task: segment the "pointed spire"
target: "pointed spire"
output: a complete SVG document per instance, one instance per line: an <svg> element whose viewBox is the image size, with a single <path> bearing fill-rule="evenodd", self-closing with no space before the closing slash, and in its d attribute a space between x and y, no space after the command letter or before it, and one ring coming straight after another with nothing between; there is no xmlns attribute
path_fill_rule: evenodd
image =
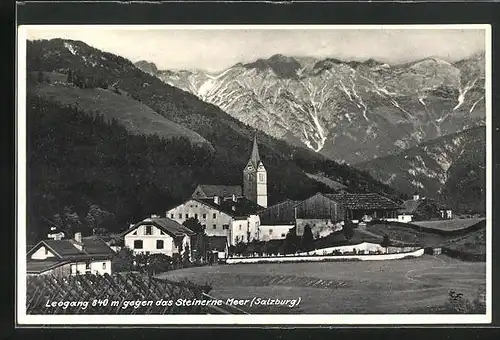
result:
<svg viewBox="0 0 500 340"><path fill-rule="evenodd" d="M253 146L253 148L250 160L252 161L255 167L257 167L260 161L260 158L258 150L257 137L258 136L254 135Z"/></svg>

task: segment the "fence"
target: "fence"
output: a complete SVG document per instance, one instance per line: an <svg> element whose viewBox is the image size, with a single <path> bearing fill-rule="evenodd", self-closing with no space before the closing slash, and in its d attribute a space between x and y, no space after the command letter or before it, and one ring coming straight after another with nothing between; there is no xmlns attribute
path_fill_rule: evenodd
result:
<svg viewBox="0 0 500 340"><path fill-rule="evenodd" d="M409 257L418 257L424 255L424 249L419 249L411 252L403 252L391 254L354 255L329 255L321 256L317 255L309 256L298 256L294 255L267 257L262 257L228 258L226 262L228 264L234 264L267 263L299 262L312 262L335 261L369 261L392 260L401 259Z"/></svg>

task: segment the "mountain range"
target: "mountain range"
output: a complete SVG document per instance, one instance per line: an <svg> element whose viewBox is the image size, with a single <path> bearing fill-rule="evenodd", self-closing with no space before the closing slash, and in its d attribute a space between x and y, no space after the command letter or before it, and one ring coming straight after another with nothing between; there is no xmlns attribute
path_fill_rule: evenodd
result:
<svg viewBox="0 0 500 340"><path fill-rule="evenodd" d="M239 63L216 74L198 70L159 70L154 63L143 61L135 63L137 67L171 85L192 93L202 100L216 105L233 117L246 124L293 145L302 145L331 159L350 164L360 163L394 154L431 140L485 124L485 59L483 53L477 53L466 59L453 63L437 58L430 58L393 66L373 59L363 61L344 61L334 58L292 57L279 54L249 63Z"/></svg>
<svg viewBox="0 0 500 340"><path fill-rule="evenodd" d="M482 126L438 138L421 144L394 155L387 156L356 165L359 169L364 169L377 179L395 188L410 195L417 192L423 196L437 197L456 211L485 212L486 182L486 128Z"/></svg>

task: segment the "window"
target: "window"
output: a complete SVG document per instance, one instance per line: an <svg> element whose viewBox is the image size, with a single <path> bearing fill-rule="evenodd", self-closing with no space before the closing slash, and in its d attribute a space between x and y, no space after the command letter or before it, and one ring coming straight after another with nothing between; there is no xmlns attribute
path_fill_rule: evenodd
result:
<svg viewBox="0 0 500 340"><path fill-rule="evenodd" d="M164 247L164 241L162 240L157 240L156 243L156 249L163 249Z"/></svg>
<svg viewBox="0 0 500 340"><path fill-rule="evenodd" d="M134 243L134 249L142 249L143 247L143 241L141 240L135 240Z"/></svg>
<svg viewBox="0 0 500 340"><path fill-rule="evenodd" d="M264 180L264 174L259 174L259 181L263 182Z"/></svg>
<svg viewBox="0 0 500 340"><path fill-rule="evenodd" d="M206 225L204 224L202 224L203 231L204 230L206 229Z"/></svg>
<svg viewBox="0 0 500 340"><path fill-rule="evenodd" d="M92 262L88 261L84 264L86 265L85 268L86 270L90 270L91 268L91 263Z"/></svg>
<svg viewBox="0 0 500 340"><path fill-rule="evenodd" d="M216 229L216 224L213 224L213 229Z"/></svg>
<svg viewBox="0 0 500 340"><path fill-rule="evenodd" d="M273 233L273 229L269 229L269 234L271 235Z"/></svg>
<svg viewBox="0 0 500 340"><path fill-rule="evenodd" d="M282 232L281 237L286 237L286 235L287 234L283 233Z"/></svg>
<svg viewBox="0 0 500 340"><path fill-rule="evenodd" d="M152 226L148 225L145 227L145 235L152 235Z"/></svg>
<svg viewBox="0 0 500 340"><path fill-rule="evenodd" d="M229 229L229 225L228 224L224 224L223 226L223 230L228 230Z"/></svg>
<svg viewBox="0 0 500 340"><path fill-rule="evenodd" d="M103 270L107 269L106 268L106 262L103 262L102 267Z"/></svg>
<svg viewBox="0 0 500 340"><path fill-rule="evenodd" d="M186 220L187 219L189 218L189 214L186 213L185 216Z"/></svg>
<svg viewBox="0 0 500 340"><path fill-rule="evenodd" d="M198 219L198 214L195 214L195 219Z"/></svg>
<svg viewBox="0 0 500 340"><path fill-rule="evenodd" d="M182 214L179 214L178 217L180 219L182 219Z"/></svg>
<svg viewBox="0 0 500 340"><path fill-rule="evenodd" d="M240 232L242 228L241 224L240 223L239 228Z"/></svg>
<svg viewBox="0 0 500 340"><path fill-rule="evenodd" d="M213 213L213 219L216 219L216 213Z"/></svg>
<svg viewBox="0 0 500 340"><path fill-rule="evenodd" d="M47 248L43 248L45 249L45 255L48 256L49 254L49 250Z"/></svg>
<svg viewBox="0 0 500 340"><path fill-rule="evenodd" d="M175 218L174 217L174 214L173 213L170 215L171 219Z"/></svg>
<svg viewBox="0 0 500 340"><path fill-rule="evenodd" d="M207 218L207 214L205 212L203 215L203 219L206 219Z"/></svg>

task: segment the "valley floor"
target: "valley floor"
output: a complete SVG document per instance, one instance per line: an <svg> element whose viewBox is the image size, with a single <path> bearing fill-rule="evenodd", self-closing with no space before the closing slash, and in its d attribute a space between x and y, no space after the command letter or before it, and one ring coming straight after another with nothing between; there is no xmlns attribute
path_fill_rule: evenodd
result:
<svg viewBox="0 0 500 340"><path fill-rule="evenodd" d="M257 306L241 308L251 314L284 314L288 313L325 314L346 314L369 313L380 314L407 313L443 305L447 300L449 290L455 290L471 300L475 297L480 287L486 285L486 264L482 262L464 262L441 255L435 256L424 255L422 258L387 261L316 263L263 264L217 265L213 266L189 268L161 274L160 277L178 281L187 280L201 284L211 283L212 290L209 294L216 298L251 299L256 296L265 299L301 299L300 304L292 308L281 306Z"/></svg>

